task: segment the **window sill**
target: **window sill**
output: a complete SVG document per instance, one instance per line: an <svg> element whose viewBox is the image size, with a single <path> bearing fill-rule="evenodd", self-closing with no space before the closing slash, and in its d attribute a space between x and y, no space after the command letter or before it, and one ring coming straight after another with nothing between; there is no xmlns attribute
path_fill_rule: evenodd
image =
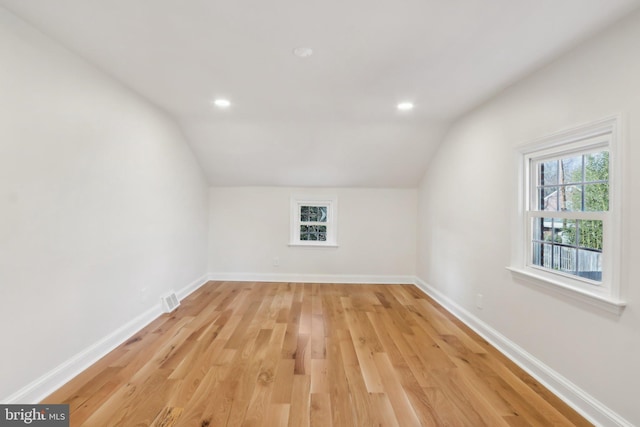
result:
<svg viewBox="0 0 640 427"><path fill-rule="evenodd" d="M305 243L293 242L288 244L289 247L303 247L324 248L338 248L338 244L329 243L323 244L325 243Z"/></svg>
<svg viewBox="0 0 640 427"><path fill-rule="evenodd" d="M590 305L610 313L620 316L627 304L627 302L604 295L600 295L588 292L568 285L558 280L554 280L532 272L522 268L514 267L506 267L510 272L516 276L528 282L548 289L560 294Z"/></svg>

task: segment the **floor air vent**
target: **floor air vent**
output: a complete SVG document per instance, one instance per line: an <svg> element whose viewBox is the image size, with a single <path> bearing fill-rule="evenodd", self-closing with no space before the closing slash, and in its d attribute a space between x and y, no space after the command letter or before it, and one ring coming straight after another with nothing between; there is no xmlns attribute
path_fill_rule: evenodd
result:
<svg viewBox="0 0 640 427"><path fill-rule="evenodd" d="M166 313L170 313L180 305L180 303L174 291L161 298L161 299L163 310Z"/></svg>

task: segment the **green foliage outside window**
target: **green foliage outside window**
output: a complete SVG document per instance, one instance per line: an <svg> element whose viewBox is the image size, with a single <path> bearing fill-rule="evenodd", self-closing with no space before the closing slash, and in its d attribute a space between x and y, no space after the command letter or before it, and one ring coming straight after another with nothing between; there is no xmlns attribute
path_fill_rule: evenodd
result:
<svg viewBox="0 0 640 427"><path fill-rule="evenodd" d="M608 151L604 151L583 156L584 168L584 181L582 178L583 168L574 169L568 178L573 182L584 182L581 190L571 192L570 197L571 205L579 208L574 210L591 211L609 211L609 189L608 185L609 173L609 155ZM603 240L603 221L582 220L580 221L568 221L564 228L563 237L570 242L576 243L581 247L601 251Z"/></svg>

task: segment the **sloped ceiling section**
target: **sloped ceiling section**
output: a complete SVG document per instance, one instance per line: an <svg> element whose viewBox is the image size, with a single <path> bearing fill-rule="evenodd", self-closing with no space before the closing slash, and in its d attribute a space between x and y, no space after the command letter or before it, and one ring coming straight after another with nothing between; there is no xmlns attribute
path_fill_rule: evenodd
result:
<svg viewBox="0 0 640 427"><path fill-rule="evenodd" d="M364 187L416 187L448 123L493 94L636 8L640 0L400 0L367 0L303 2L296 0L257 1L167 0L0 0L0 5L90 61L174 116L183 128L212 185L353 186ZM294 47L310 47L314 54L304 59L292 54ZM398 112L394 106L401 101L412 101L416 107L410 112ZM220 96L229 100L232 106L222 111L211 103Z"/></svg>

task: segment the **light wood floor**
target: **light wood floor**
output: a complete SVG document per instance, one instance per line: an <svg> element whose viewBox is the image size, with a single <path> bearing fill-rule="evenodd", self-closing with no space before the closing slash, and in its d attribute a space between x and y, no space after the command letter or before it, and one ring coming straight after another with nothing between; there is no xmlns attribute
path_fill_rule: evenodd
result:
<svg viewBox="0 0 640 427"><path fill-rule="evenodd" d="M176 312L161 317L46 399L45 403L70 403L71 426L182 426L205 427L236 426L319 426L323 427L420 426L580 426L591 425L415 287L407 285L319 285L315 284L210 282L183 301Z"/></svg>

